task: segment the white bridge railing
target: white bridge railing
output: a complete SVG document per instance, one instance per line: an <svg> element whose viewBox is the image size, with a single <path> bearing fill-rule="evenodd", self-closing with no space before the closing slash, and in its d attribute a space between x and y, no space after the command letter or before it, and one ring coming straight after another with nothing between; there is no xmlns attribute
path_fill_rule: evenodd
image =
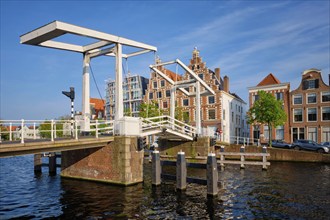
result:
<svg viewBox="0 0 330 220"><path fill-rule="evenodd" d="M142 120L141 133L146 133L149 131L158 130L165 131L168 129L175 132L179 133L183 135L187 135L193 138L196 134L196 128L180 121L174 118L164 115L166 116L160 116L148 118L143 118Z"/></svg>
<svg viewBox="0 0 330 220"><path fill-rule="evenodd" d="M0 120L0 142L15 141L19 141L23 144L25 140L32 140L41 139L53 141L57 138L78 139L81 135L89 136L93 136L97 138L101 135L113 135L114 129L114 121L98 120L90 120L90 131L86 133L82 133L81 128L83 121L81 120L23 120Z"/></svg>

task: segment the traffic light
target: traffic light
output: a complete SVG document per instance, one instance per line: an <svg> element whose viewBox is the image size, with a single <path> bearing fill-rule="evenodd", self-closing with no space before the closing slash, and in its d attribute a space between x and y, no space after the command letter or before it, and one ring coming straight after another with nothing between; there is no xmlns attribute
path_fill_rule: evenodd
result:
<svg viewBox="0 0 330 220"><path fill-rule="evenodd" d="M210 146L215 146L216 144L216 138L210 138Z"/></svg>
<svg viewBox="0 0 330 220"><path fill-rule="evenodd" d="M74 100L75 96L75 94L74 87L70 87L70 92L65 91L61 91L63 92L61 93L65 95L72 100Z"/></svg>
<svg viewBox="0 0 330 220"><path fill-rule="evenodd" d="M147 145L146 137L138 137L138 149L139 151L143 149L146 149Z"/></svg>

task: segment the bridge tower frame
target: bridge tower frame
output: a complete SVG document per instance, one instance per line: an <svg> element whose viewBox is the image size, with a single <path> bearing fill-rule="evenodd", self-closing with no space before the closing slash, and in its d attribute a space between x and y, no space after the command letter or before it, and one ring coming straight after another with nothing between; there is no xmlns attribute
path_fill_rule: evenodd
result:
<svg viewBox="0 0 330 220"><path fill-rule="evenodd" d="M102 55L115 57L116 61L115 73L116 73L115 79L116 83L116 106L115 121L124 120L123 97L122 80L123 82L122 69L122 58L127 58L150 52L156 52L157 48L153 46L125 38L110 34L82 27L55 20L52 22L24 34L20 36L20 43L30 45L46 47L56 49L64 50L81 53L83 54L83 72L82 81L83 85L82 90L82 112L84 120L82 127L83 132L90 132L90 85L89 68L91 59ZM70 34L97 40L97 42L85 45L81 45L61 42L53 39L66 34ZM123 46L133 47L138 50L136 51L125 54L123 52ZM122 126L126 126L121 123L117 123L117 135L125 135L124 130L119 127Z"/></svg>
<svg viewBox="0 0 330 220"><path fill-rule="evenodd" d="M162 77L169 83L173 86L171 90L170 99L170 115L172 119L175 118L175 94L176 90L179 90L188 96L196 96L196 116L195 114L196 122L196 134L199 135L201 134L201 118L200 114L201 110L201 95L216 95L212 88L209 87L195 72L190 69L182 62L178 58L177 60L155 64L148 67L154 71ZM193 79L188 80L174 81L164 73L156 67L170 65L172 64L177 64L183 68ZM191 93L184 89L194 85L196 89L196 93ZM202 93L201 88L205 89Z"/></svg>

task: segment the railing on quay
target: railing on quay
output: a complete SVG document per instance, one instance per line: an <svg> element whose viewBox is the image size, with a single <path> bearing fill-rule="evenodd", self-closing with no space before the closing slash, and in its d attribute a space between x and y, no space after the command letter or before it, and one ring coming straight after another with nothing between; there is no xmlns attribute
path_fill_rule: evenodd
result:
<svg viewBox="0 0 330 220"><path fill-rule="evenodd" d="M78 139L82 134L85 136L93 136L97 138L101 135L113 135L114 127L114 121L98 120L90 120L90 132L83 134L81 130L81 124L84 122L81 120L23 120L0 120L0 143L3 141L19 141L23 144L27 140L34 140L41 139L53 141L57 138Z"/></svg>

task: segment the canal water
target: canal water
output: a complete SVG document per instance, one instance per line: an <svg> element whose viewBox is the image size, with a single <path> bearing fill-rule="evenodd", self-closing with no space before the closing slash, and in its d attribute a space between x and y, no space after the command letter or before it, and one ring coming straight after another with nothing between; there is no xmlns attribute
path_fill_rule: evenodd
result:
<svg viewBox="0 0 330 220"><path fill-rule="evenodd" d="M58 174L54 176L49 176L47 168L43 167L43 174L36 176L33 171L33 155L0 159L0 219L151 219L319 219L330 219L330 165L311 163L301 163L273 162L267 171L261 171L261 167L247 166L245 170L240 170L239 166L229 165L223 171L219 171L219 194L214 198L208 198L206 194L206 186L190 184L185 192L176 191L174 182L167 182L156 188L151 186L150 164L146 163L144 167L145 171L145 179L144 183L129 187L120 187L99 183L61 178ZM200 170L189 170L188 175L202 177L206 174Z"/></svg>

